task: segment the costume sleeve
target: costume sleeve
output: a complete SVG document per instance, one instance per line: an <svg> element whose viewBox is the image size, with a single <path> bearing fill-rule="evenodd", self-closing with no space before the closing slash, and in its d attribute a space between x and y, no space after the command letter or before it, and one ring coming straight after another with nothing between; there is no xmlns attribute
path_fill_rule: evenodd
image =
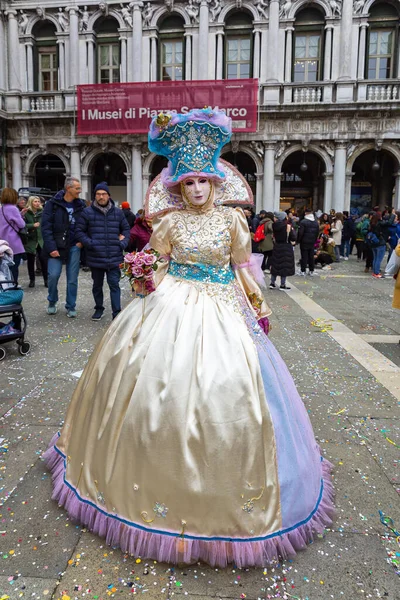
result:
<svg viewBox="0 0 400 600"><path fill-rule="evenodd" d="M257 256L263 257L260 255L251 255L251 239L247 221L241 208L236 208L233 212L233 219L231 227L231 261L235 274L237 280L243 291L250 306L254 311L257 319L269 316L272 312L264 299L263 294L257 282L264 283L263 274L261 270L261 263L257 264Z"/></svg>
<svg viewBox="0 0 400 600"><path fill-rule="evenodd" d="M168 214L159 217L155 217L152 224L153 231L149 243L150 247L160 253L161 257L157 270L155 273L155 284L157 288L168 271L170 255L172 251L172 246L170 238L171 230L170 231L171 225L170 215Z"/></svg>
<svg viewBox="0 0 400 600"><path fill-rule="evenodd" d="M160 217L155 217L152 224L153 231L150 239L149 243L151 247L162 255L170 255L172 250L170 238L170 229L171 225L169 216L171 215L167 214Z"/></svg>
<svg viewBox="0 0 400 600"><path fill-rule="evenodd" d="M249 261L251 254L251 240L250 233L247 221L243 211L240 207L233 210L233 219L231 227L231 263L234 265L239 265Z"/></svg>

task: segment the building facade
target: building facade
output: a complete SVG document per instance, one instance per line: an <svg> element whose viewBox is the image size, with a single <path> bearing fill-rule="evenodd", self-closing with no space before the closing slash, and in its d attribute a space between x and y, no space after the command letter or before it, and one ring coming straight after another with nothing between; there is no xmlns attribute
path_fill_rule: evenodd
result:
<svg viewBox="0 0 400 600"><path fill-rule="evenodd" d="M2 185L60 188L67 173L82 179L84 197L90 198L94 184L106 178L117 201L129 200L135 210L141 207L149 184L164 166L164 159L149 153L145 135L81 136L76 135L76 88L77 84L143 81L236 79L253 77L259 79L259 121L256 133L235 133L230 144L223 149L223 156L235 164L247 179L254 192L258 210L308 205L324 211L390 205L400 208L400 53L399 24L400 4L398 0L196 0L185 2L162 0L90 3L55 2L48 0L40 7L30 0L1 1L0 38L0 82L1 168Z"/></svg>

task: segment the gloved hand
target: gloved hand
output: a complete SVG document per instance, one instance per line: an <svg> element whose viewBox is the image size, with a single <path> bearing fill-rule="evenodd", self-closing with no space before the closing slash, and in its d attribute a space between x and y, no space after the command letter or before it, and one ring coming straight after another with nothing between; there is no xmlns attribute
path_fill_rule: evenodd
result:
<svg viewBox="0 0 400 600"><path fill-rule="evenodd" d="M271 325L269 320L268 317L264 317L260 319L259 318L258 323L259 325L267 336L271 328Z"/></svg>

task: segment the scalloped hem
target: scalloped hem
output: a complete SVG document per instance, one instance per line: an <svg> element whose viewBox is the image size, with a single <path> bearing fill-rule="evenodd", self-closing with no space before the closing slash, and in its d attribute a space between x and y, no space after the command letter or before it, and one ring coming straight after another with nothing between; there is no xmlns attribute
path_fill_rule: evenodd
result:
<svg viewBox="0 0 400 600"><path fill-rule="evenodd" d="M53 488L52 498L65 508L71 518L78 521L92 532L104 538L109 546L120 547L122 551L131 555L173 564L182 563L190 564L201 560L214 567L225 567L232 562L239 567L264 566L294 557L299 550L303 550L317 535L321 535L326 527L331 525L335 510L333 501L334 491L331 479L332 464L325 460L322 461L322 474L323 484L322 493L318 504L307 521L281 535L273 534L269 538L255 541L229 541L193 539L186 537L166 535L141 529L106 514L94 505L82 501L74 490L64 480L65 469L63 456L54 448L59 435L56 433L43 457L52 474Z"/></svg>

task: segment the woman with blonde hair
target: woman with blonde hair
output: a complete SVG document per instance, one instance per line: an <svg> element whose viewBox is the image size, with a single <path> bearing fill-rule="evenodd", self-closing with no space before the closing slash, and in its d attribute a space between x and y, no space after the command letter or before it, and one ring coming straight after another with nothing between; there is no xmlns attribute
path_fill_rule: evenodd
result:
<svg viewBox="0 0 400 600"><path fill-rule="evenodd" d="M35 287L35 260L37 255L39 259L44 280L45 287L47 287L47 260L44 252L43 251L43 240L41 228L41 222L43 211L41 200L38 196L30 196L28 200L25 216L26 227L28 231L28 239L25 245L25 250L27 255L28 271L30 281L29 286L31 288Z"/></svg>
<svg viewBox="0 0 400 600"><path fill-rule="evenodd" d="M4 188L1 194L0 201L0 239L7 241L14 255L13 258L14 265L10 268L15 284L18 285L18 274L20 262L24 257L25 250L20 235L20 230L25 227L25 223L17 207L18 195L16 190L12 188Z"/></svg>
<svg viewBox="0 0 400 600"><path fill-rule="evenodd" d="M335 248L336 262L340 262L340 248L342 240L343 220L344 218L342 213L337 212L333 218L331 226L331 234L333 239L335 243Z"/></svg>

